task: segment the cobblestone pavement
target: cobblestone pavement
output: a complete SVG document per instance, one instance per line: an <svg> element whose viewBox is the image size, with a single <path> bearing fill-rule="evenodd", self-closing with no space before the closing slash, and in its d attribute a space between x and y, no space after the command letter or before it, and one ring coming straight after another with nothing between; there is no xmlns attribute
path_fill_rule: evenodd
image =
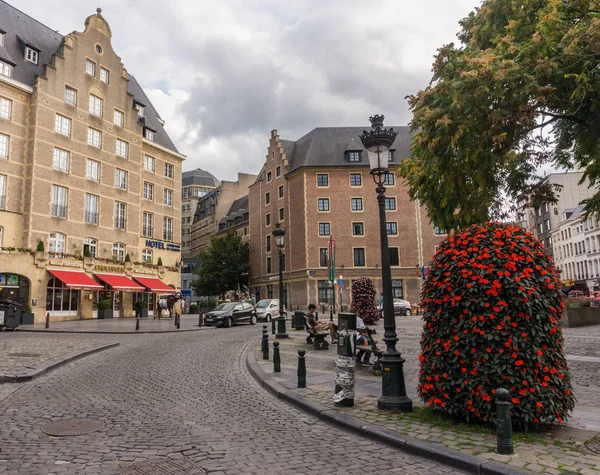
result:
<svg viewBox="0 0 600 475"><path fill-rule="evenodd" d="M461 473L421 458L413 457L337 429L274 398L256 383L246 368L245 351L259 338L260 326L242 326L229 329L175 334L111 335L105 338L121 343L117 348L76 361L30 383L0 385L0 473L22 474L71 473L93 474L146 473L158 474L165 473L258 474L313 473L328 474L399 473L407 475ZM73 437L53 437L45 435L39 427L43 422L71 417L102 419L106 426L95 433ZM147 461L162 458L163 467L170 456L178 460L178 466L188 469L159 469L159 462L153 463L151 472ZM91 341L104 341L102 335L80 335Z"/></svg>

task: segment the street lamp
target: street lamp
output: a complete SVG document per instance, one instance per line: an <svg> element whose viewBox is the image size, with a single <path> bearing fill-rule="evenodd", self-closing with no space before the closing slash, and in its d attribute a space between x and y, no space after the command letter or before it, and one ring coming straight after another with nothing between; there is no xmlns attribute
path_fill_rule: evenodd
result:
<svg viewBox="0 0 600 475"><path fill-rule="evenodd" d="M278 329L276 336L277 339L288 338L286 330L286 324L283 306L283 269L284 261L283 250L285 246L285 229L280 226L280 223L277 223L275 228L272 233L275 239L279 255L279 306Z"/></svg>
<svg viewBox="0 0 600 475"><path fill-rule="evenodd" d="M383 341L387 344L381 360L383 369L382 384L382 394L378 400L379 409L396 410L404 412L413 412L412 400L407 396L403 371L404 360L396 348L397 337L393 302L391 269L389 255L385 205L385 180L388 170L389 150L395 139L397 134L392 128L384 129L383 123L384 115L375 115L370 117L371 125L371 131L364 130L360 136L363 146L367 151L371 173L377 186L377 197L379 209L383 291L384 335Z"/></svg>

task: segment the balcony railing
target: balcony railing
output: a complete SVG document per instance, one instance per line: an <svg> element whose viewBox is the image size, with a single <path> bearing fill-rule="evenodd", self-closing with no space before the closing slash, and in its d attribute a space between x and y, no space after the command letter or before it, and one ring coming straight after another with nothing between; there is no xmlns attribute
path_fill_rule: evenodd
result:
<svg viewBox="0 0 600 475"><path fill-rule="evenodd" d="M85 214L85 222L89 224L96 224L97 226L98 222L99 214L96 212L92 212L86 211Z"/></svg>
<svg viewBox="0 0 600 475"><path fill-rule="evenodd" d="M51 206L51 215L55 217L66 218L67 216L67 207L66 205L54 204L54 202Z"/></svg>
<svg viewBox="0 0 600 475"><path fill-rule="evenodd" d="M126 228L126 219L127 218L118 216L114 218L114 226L116 229L125 230Z"/></svg>

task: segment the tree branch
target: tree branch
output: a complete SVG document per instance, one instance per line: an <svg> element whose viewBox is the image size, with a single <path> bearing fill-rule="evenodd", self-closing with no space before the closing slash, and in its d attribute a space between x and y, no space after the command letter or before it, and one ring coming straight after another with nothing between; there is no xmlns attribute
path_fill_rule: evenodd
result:
<svg viewBox="0 0 600 475"><path fill-rule="evenodd" d="M583 120L571 115L555 114L550 113L546 111L545 111L541 113L543 114L552 117L556 120L562 119L567 120L573 121L577 123L586 127L590 127L588 126L592 125Z"/></svg>

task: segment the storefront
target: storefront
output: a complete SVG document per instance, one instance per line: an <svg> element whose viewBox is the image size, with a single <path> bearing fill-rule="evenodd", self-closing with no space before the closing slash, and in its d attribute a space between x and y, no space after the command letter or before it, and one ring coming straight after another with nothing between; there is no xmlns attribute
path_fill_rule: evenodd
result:
<svg viewBox="0 0 600 475"><path fill-rule="evenodd" d="M0 273L0 299L6 299L18 302L23 305L29 305L30 286L29 279L19 274Z"/></svg>
<svg viewBox="0 0 600 475"><path fill-rule="evenodd" d="M82 309L86 304L82 301L86 295L94 295L84 291L90 291L94 292L103 289L101 285L83 272L72 270L46 269L52 276L49 280L46 287L46 311L53 317L82 317Z"/></svg>
<svg viewBox="0 0 600 475"><path fill-rule="evenodd" d="M94 276L104 283L104 289L100 293L100 299L109 301L111 304L113 318L134 316L134 309L133 305L136 300L134 293L141 292L145 292L144 288L137 284L125 275L109 274L94 274Z"/></svg>
<svg viewBox="0 0 600 475"><path fill-rule="evenodd" d="M166 284L159 279L150 277L133 276L133 279L139 284L143 286L145 294L138 294L138 299L144 298L148 304L148 315L156 315L160 311L158 301L160 295L176 293L177 290Z"/></svg>

